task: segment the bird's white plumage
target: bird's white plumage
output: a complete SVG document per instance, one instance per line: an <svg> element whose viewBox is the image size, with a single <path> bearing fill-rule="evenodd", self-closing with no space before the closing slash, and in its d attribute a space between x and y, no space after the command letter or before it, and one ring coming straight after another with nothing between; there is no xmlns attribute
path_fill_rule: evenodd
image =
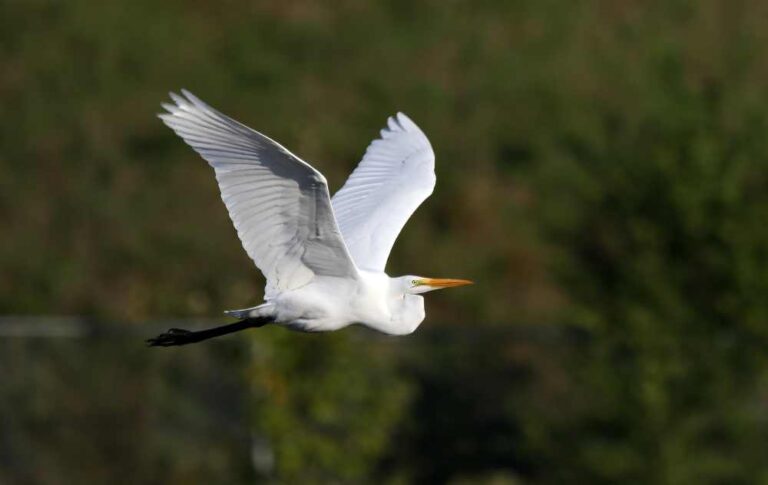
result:
<svg viewBox="0 0 768 485"><path fill-rule="evenodd" d="M374 140L368 147L362 160L344 185L333 197L332 202L339 226L351 255L359 268L374 271L384 271L387 259L395 240L409 218L418 207L433 191L436 179L434 169L434 153L426 136L405 114L399 113L388 119L388 126L381 131L381 138Z"/></svg>
<svg viewBox="0 0 768 485"><path fill-rule="evenodd" d="M318 171L269 138L218 112L188 92L183 91L186 98L171 93L175 105L163 104L168 113L159 115L161 119L191 146L214 168L221 194L244 248L267 279L267 297L276 291L296 289L306 284L316 275L356 278L358 274L338 228L332 209L326 180Z"/></svg>
<svg viewBox="0 0 768 485"><path fill-rule="evenodd" d="M413 332L424 319L424 302L420 294L434 289L470 284L465 280L437 279L409 276L391 278L384 273L384 267L395 239L409 217L431 193L435 184L434 155L426 135L402 112L390 119L380 138L370 144L362 160L343 187L331 200L325 178L315 169L269 138L218 112L188 92L182 90L184 97L170 94L175 104L163 104L167 111L159 117L204 158L214 169L223 200L245 249L268 280L263 305L227 313L245 320L272 321L305 331L328 331L359 323L389 334L401 335ZM197 341L201 334L177 329L150 341L151 345L177 345Z"/></svg>

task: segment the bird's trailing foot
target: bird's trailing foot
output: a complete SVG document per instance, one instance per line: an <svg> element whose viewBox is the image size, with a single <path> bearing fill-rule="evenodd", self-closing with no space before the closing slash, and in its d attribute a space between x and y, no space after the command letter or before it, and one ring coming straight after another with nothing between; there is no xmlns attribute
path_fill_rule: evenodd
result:
<svg viewBox="0 0 768 485"><path fill-rule="evenodd" d="M174 346L183 345L200 341L196 336L196 332L183 329L173 328L165 332L154 338L147 339L146 342L149 346Z"/></svg>

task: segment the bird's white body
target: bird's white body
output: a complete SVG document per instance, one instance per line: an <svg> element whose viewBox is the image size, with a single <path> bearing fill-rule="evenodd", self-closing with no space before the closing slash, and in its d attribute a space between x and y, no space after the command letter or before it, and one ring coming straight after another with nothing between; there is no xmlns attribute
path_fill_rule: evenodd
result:
<svg viewBox="0 0 768 485"><path fill-rule="evenodd" d="M439 288L469 284L466 280L435 279L411 276L390 278L384 271L387 258L397 236L412 213L432 192L435 186L434 153L424 133L406 116L400 113L390 118L380 137L370 144L362 160L343 187L331 199L326 180L322 174L271 139L218 112L188 92L183 91L185 97L170 94L176 104L163 104L167 111L159 117L201 155L214 169L222 196L245 250L266 277L265 303L253 308L226 312L235 317L267 319L297 330L310 332L331 331L358 323L388 334L401 335L412 333L425 318L424 301L419 294Z"/></svg>
<svg viewBox="0 0 768 485"><path fill-rule="evenodd" d="M390 278L384 273L361 271L359 279L354 280L343 278L319 276L303 287L281 292L268 299L266 303L249 311L247 316L273 316L276 320L293 329L308 332L332 331L357 323L391 335L405 335L413 332L425 318L424 303L423 297L406 293L402 290L399 279Z"/></svg>

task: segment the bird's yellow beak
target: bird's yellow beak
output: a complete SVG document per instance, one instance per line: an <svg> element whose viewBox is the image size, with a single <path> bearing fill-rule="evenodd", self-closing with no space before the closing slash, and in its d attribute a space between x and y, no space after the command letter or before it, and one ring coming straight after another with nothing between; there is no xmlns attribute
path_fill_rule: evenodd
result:
<svg viewBox="0 0 768 485"><path fill-rule="evenodd" d="M448 279L428 278L424 278L419 281L419 285L425 285L435 289L454 287L469 285L473 284L473 281L461 279Z"/></svg>

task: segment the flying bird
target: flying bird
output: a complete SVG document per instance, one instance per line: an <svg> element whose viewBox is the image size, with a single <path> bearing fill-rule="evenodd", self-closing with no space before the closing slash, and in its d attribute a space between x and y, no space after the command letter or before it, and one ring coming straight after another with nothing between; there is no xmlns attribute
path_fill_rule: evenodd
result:
<svg viewBox="0 0 768 485"><path fill-rule="evenodd" d="M258 306L224 313L240 320L231 324L199 331L172 329L146 342L152 346L184 345L244 329L274 323L305 332L334 331L353 324L360 324L390 335L411 334L425 318L423 293L438 289L472 284L469 280L431 278L411 275L390 278L385 272L385 265L396 238L410 216L433 191L436 181L433 150L425 134L403 112L390 117L380 137L369 144L362 160L339 191L331 199L327 181L320 172L273 140L214 109L186 90L182 90L183 96L171 93L174 104L162 103L165 112L158 117L207 161L214 170L222 197L245 251L266 278L264 302Z"/></svg>

